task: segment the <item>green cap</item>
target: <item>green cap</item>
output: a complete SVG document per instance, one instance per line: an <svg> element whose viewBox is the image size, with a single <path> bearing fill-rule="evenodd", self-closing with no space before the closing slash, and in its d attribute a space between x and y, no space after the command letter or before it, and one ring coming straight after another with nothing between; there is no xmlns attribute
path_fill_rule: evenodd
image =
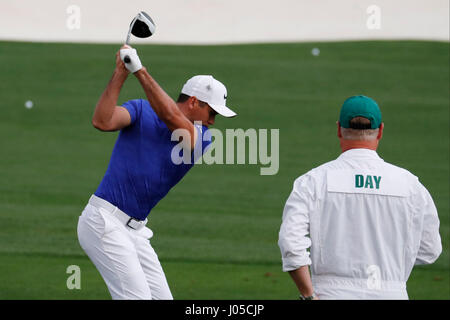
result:
<svg viewBox="0 0 450 320"><path fill-rule="evenodd" d="M371 129L376 129L380 127L382 119L381 112L377 103L372 99L366 96L362 95L353 96L345 100L340 112L340 119L339 117L340 126L344 128L350 128L350 122L353 118L358 117L362 117L370 120L371 124Z"/></svg>

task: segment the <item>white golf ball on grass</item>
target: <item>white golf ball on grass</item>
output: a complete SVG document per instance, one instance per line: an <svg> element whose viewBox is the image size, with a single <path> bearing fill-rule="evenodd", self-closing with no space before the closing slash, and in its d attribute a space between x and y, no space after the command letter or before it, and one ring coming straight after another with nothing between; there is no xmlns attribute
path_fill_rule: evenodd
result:
<svg viewBox="0 0 450 320"><path fill-rule="evenodd" d="M27 109L31 109L32 108L34 104L33 103L31 100L29 100L25 102L25 106Z"/></svg>
<svg viewBox="0 0 450 320"><path fill-rule="evenodd" d="M317 48L313 48L311 52L313 56L319 56L320 52L321 51Z"/></svg>

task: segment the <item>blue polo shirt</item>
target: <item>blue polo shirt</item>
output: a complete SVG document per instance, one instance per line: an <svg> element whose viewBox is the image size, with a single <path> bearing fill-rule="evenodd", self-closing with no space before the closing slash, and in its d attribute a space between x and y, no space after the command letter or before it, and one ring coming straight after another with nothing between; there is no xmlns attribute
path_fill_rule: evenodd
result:
<svg viewBox="0 0 450 320"><path fill-rule="evenodd" d="M183 163L179 164L174 164L171 158L172 151L179 141L171 141L172 133L165 124L157 115L147 100L138 99L126 102L123 106L127 109L131 117L131 124L121 130L115 144L107 170L97 190L95 195L111 203L132 217L143 221L148 215L153 207L166 195L173 186L177 184L192 167L195 161L192 151L190 164ZM203 154L207 146L212 142L206 126L195 126L199 133L196 144L196 148L201 148Z"/></svg>

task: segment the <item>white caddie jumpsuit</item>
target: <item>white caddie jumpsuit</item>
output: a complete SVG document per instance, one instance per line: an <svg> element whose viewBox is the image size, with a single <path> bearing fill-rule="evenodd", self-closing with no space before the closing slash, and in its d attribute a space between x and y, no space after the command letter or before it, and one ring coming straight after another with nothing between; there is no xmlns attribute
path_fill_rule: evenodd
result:
<svg viewBox="0 0 450 320"><path fill-rule="evenodd" d="M319 299L407 299L406 282L415 264L431 264L438 258L442 250L437 210L429 193L416 177L406 170L383 161L375 151L367 149L352 149L343 153L335 160L321 165L296 179L291 193L285 205L278 241L282 256L283 272L291 271L310 264L313 287Z"/></svg>

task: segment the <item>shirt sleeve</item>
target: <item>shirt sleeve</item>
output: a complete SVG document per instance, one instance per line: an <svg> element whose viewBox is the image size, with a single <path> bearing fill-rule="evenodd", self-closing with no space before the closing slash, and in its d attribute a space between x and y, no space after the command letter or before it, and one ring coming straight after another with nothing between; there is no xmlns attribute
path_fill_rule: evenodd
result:
<svg viewBox="0 0 450 320"><path fill-rule="evenodd" d="M307 250L311 245L311 241L309 237L309 216L313 203L313 182L311 176L305 175L297 179L294 183L293 189L289 197L286 202L283 213L282 222L279 234L279 239L278 244L280 248L282 257L282 267L284 272L295 270L302 266L311 264L310 254Z"/></svg>
<svg viewBox="0 0 450 320"><path fill-rule="evenodd" d="M142 102L140 99L136 99L134 100L130 100L124 103L122 106L126 108L129 113L131 118L131 122L130 125L134 124L135 123L137 119L139 119L142 113Z"/></svg>
<svg viewBox="0 0 450 320"><path fill-rule="evenodd" d="M430 264L437 260L442 251L442 247L441 238L439 232L439 227L440 223L436 207L430 194L424 186L420 184L421 193L420 202L423 206L418 209L423 211L423 219L422 230L419 248L415 263L417 265Z"/></svg>

